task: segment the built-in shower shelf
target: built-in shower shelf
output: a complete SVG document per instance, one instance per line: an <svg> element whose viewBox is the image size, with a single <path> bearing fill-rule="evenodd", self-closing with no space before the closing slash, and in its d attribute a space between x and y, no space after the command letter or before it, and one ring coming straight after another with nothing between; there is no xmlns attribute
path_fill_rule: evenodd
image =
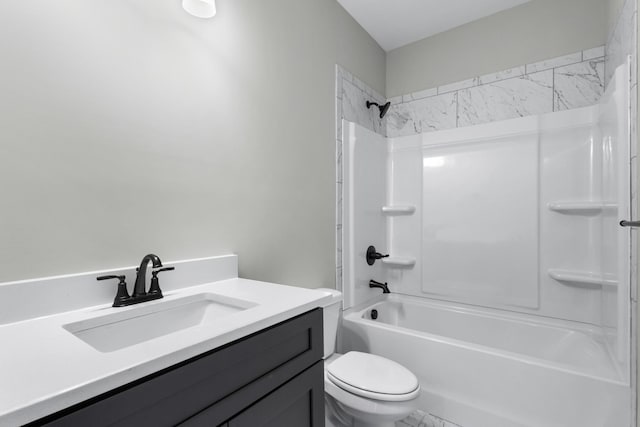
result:
<svg viewBox="0 0 640 427"><path fill-rule="evenodd" d="M416 210L416 206L406 205L400 205L396 206L383 206L381 211L385 214L390 215L410 215L414 214Z"/></svg>
<svg viewBox="0 0 640 427"><path fill-rule="evenodd" d="M589 201L567 202L560 201L558 202L553 202L548 204L548 208L552 211L567 214L579 214L577 215L597 214L607 210L613 210L617 208L617 204L600 201Z"/></svg>
<svg viewBox="0 0 640 427"><path fill-rule="evenodd" d="M549 269L548 273L550 277L559 282L576 286L585 286L589 287L598 286L617 286L618 282L614 280L607 279L600 274L591 272L554 269Z"/></svg>
<svg viewBox="0 0 640 427"><path fill-rule="evenodd" d="M416 262L416 258L406 257L388 257L381 260L383 264L390 266L403 267L413 267Z"/></svg>

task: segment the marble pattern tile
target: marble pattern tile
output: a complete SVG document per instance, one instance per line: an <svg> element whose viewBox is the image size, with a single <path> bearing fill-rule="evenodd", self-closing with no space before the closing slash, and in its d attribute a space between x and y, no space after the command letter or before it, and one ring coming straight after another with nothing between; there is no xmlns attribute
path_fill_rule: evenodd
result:
<svg viewBox="0 0 640 427"><path fill-rule="evenodd" d="M371 95L368 95L354 84L346 80L343 83L343 94L342 99L343 117L347 120L359 124L368 129L380 134L385 134L385 122L379 118L379 110L376 108L367 109L366 104L367 100L371 100Z"/></svg>
<svg viewBox="0 0 640 427"><path fill-rule="evenodd" d="M467 89L458 92L458 111L457 126L461 127L526 116L547 113L553 111L553 69L516 78L497 82Z"/></svg>
<svg viewBox="0 0 640 427"><path fill-rule="evenodd" d="M605 56L605 46L600 46L590 49L584 50L583 52L583 56L582 60L585 61L603 57Z"/></svg>
<svg viewBox="0 0 640 427"><path fill-rule="evenodd" d="M416 411L404 419L396 422L396 427L419 427L426 416L426 414L421 411Z"/></svg>
<svg viewBox="0 0 640 427"><path fill-rule="evenodd" d="M636 232L631 234L630 254L631 262L631 283L637 283L638 275L638 233ZM631 299L633 302L637 302L638 294L638 286L631 286ZM632 311L633 313L637 313L637 311Z"/></svg>
<svg viewBox="0 0 640 427"><path fill-rule="evenodd" d="M409 102L429 97L435 96L439 93L437 88L433 88L431 89L424 90L422 91L414 92L410 94L402 96L402 102Z"/></svg>
<svg viewBox="0 0 640 427"><path fill-rule="evenodd" d="M336 74L335 95L336 99L342 99L343 83L344 77L342 68L338 65L336 64L335 72Z"/></svg>
<svg viewBox="0 0 640 427"><path fill-rule="evenodd" d="M559 111L589 106L598 103L604 92L604 58L591 60L554 69L554 111Z"/></svg>
<svg viewBox="0 0 640 427"><path fill-rule="evenodd" d="M525 75L526 71L526 66L519 66L506 70L481 76L478 78L478 82L480 85L492 83L497 81L504 80Z"/></svg>
<svg viewBox="0 0 640 427"><path fill-rule="evenodd" d="M392 137L412 135L417 133L450 128L452 124L447 120L448 110L437 109L430 105L425 106L415 101L447 94L455 94L456 120L454 127L465 126L493 121L592 105L598 102L603 92L604 71L603 65L604 45L593 48L548 60L509 69L438 87L391 98L392 106L388 114L387 125L387 136Z"/></svg>
<svg viewBox="0 0 640 427"><path fill-rule="evenodd" d="M441 86L440 85L437 89L438 94L443 94L460 90L472 87L477 86L479 82L477 77L473 78Z"/></svg>
<svg viewBox="0 0 640 427"><path fill-rule="evenodd" d="M343 111L342 107L343 85L345 78L345 71L340 65L336 64L335 72L336 76L335 104L336 108L335 115L336 113L336 210L335 214L336 222L336 243L336 264L335 277L336 289L341 289L342 281L342 271L341 258L339 262L337 254L342 252L342 207L339 203L342 198L342 183L340 179L343 173L342 156L342 123Z"/></svg>
<svg viewBox="0 0 640 427"><path fill-rule="evenodd" d="M409 103L403 103L399 104L392 104L387 114L388 117L387 122L387 133L388 137L395 137L412 135L419 132L418 128L415 122L415 116Z"/></svg>
<svg viewBox="0 0 640 427"><path fill-rule="evenodd" d="M616 68L626 62L627 55L632 55L635 60L637 54L636 43L637 26L633 23L637 22L637 0L626 0L613 30L609 36L606 48L605 83L608 85Z"/></svg>
<svg viewBox="0 0 640 427"><path fill-rule="evenodd" d="M387 133L389 137L395 137L446 129L455 128L456 126L457 93L456 92L425 98L407 103L392 105L388 113L387 126Z"/></svg>
<svg viewBox="0 0 640 427"><path fill-rule="evenodd" d="M630 213L630 217L635 219L638 215L636 203L637 201L637 189L632 185L631 192ZM630 159L630 173L631 183L636 183L638 178L638 166L637 157L635 157Z"/></svg>
<svg viewBox="0 0 640 427"><path fill-rule="evenodd" d="M336 98L336 103L335 107L336 111L336 139L341 140L342 140L343 129L342 128L343 106L343 101L341 97L340 98Z"/></svg>
<svg viewBox="0 0 640 427"><path fill-rule="evenodd" d="M338 245L337 244L336 257L336 270L340 270L341 273L343 268L342 251L342 244ZM337 235L339 234L341 239L342 233L342 225L338 226L337 225L336 231Z"/></svg>
<svg viewBox="0 0 640 427"><path fill-rule="evenodd" d="M637 131L638 119L637 121L638 113L638 87L636 83L631 89L630 96L631 118L632 116L631 125L631 141L638 141L637 137L638 135ZM638 143L631 143L630 151L630 155L632 158L637 156L638 150Z"/></svg>
<svg viewBox="0 0 640 427"><path fill-rule="evenodd" d="M396 423L396 427L462 427L458 425L445 420L430 414L425 413L421 411L416 411L410 415L406 418L397 422Z"/></svg>
<svg viewBox="0 0 640 427"><path fill-rule="evenodd" d="M580 62L582 61L582 52L579 52L571 54L562 56L526 65L526 73L529 74L551 69L558 67Z"/></svg>
<svg viewBox="0 0 640 427"><path fill-rule="evenodd" d="M631 26L632 30L631 39L637 42L632 42L631 63L631 86L635 86L638 81L638 63L637 59L638 51L637 47L638 29L638 21L637 0L633 0L636 7L636 10L632 17L632 21Z"/></svg>
<svg viewBox="0 0 640 427"><path fill-rule="evenodd" d="M435 416L428 414L423 420L419 427L463 427Z"/></svg>
<svg viewBox="0 0 640 427"><path fill-rule="evenodd" d="M337 139L336 142L336 183L343 183L343 154L342 141Z"/></svg>
<svg viewBox="0 0 640 427"><path fill-rule="evenodd" d="M342 231L343 217L343 183L337 181L336 186L336 215L337 221L336 228ZM338 240L341 245L342 239Z"/></svg>
<svg viewBox="0 0 640 427"><path fill-rule="evenodd" d="M348 82L353 82L353 75L346 69L341 67L342 74L343 80L350 81Z"/></svg>
<svg viewBox="0 0 640 427"><path fill-rule="evenodd" d="M369 91L367 91L367 95L368 93L374 100L380 104L383 104L387 102L385 97L380 94L374 90L372 89Z"/></svg>

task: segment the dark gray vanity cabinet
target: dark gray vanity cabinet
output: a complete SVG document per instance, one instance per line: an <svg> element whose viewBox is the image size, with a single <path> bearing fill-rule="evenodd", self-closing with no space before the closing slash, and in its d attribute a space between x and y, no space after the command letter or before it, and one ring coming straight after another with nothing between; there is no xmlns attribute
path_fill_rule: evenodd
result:
<svg viewBox="0 0 640 427"><path fill-rule="evenodd" d="M323 362L317 362L314 366L304 372L252 405L247 408L223 425L227 427L252 427L256 426L273 427L281 427L285 426L300 427L322 426L324 422L324 413L322 409L324 405L324 390L322 381L316 381L317 377L323 375ZM181 425L188 426L209 426L216 425L218 416L216 407L214 406L196 415Z"/></svg>
<svg viewBox="0 0 640 427"><path fill-rule="evenodd" d="M189 427L208 426L243 427L271 426L276 427L320 427L324 425L324 402L322 309L316 309L204 354L35 422L30 425L58 427L83 426L182 426Z"/></svg>

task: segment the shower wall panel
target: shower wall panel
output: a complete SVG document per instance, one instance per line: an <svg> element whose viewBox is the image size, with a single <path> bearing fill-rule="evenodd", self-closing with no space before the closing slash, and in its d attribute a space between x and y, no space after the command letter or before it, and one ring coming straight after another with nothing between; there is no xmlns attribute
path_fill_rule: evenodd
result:
<svg viewBox="0 0 640 427"><path fill-rule="evenodd" d="M598 209L591 209L591 204L601 204L601 144L593 130L597 117L597 106L581 109L414 136L391 139L389 205L409 205L417 207L413 215L388 217L388 238L391 256L412 257L420 261L413 267L388 265L385 271L390 284L400 293L461 302L601 325L601 286L595 283L601 275L600 260L602 228ZM573 283L564 279L574 271L593 278L593 283Z"/></svg>
<svg viewBox="0 0 640 427"><path fill-rule="evenodd" d="M463 143L436 143L423 146L423 209L422 292L475 303L537 308L539 296L538 283L538 223L538 133L527 133L485 140L467 140Z"/></svg>
<svg viewBox="0 0 640 427"><path fill-rule="evenodd" d="M345 172L344 181L344 192L345 200L344 209L345 221L343 231L344 280L348 285L343 288L344 295L343 304L346 308L365 302L380 293L380 289L371 289L368 285L371 279L384 281L382 262L378 261L373 265L368 265L365 261L366 249L371 245L381 252L388 247L385 230L386 222L381 210L386 200L388 143L387 139L369 130L345 120L343 129L345 142L344 149Z"/></svg>

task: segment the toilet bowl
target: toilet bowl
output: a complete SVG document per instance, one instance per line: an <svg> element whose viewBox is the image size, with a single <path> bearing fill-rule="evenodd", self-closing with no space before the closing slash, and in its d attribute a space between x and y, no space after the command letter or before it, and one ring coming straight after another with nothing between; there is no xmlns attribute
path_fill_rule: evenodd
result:
<svg viewBox="0 0 640 427"><path fill-rule="evenodd" d="M342 294L334 289L317 289L331 295L333 299L323 307L324 331L324 350L325 420L327 427L392 427L396 421L403 419L417 409L415 404L420 392L419 382L414 374L400 364L380 356L361 352L335 353L335 345L342 298Z"/></svg>

